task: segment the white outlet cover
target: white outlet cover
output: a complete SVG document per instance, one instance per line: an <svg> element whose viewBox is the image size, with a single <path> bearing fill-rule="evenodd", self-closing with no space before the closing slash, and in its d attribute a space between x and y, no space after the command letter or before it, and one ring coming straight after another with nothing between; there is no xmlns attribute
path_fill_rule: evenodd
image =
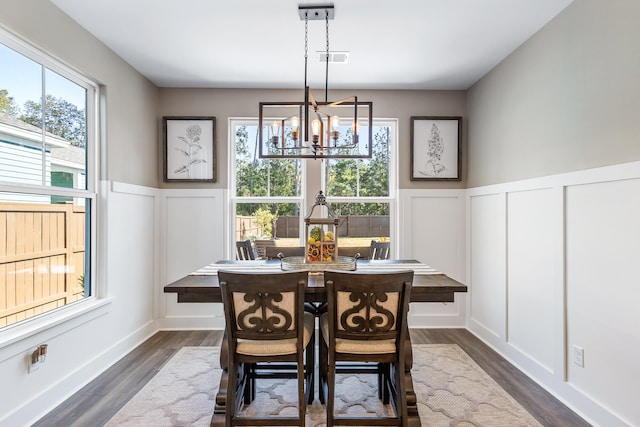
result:
<svg viewBox="0 0 640 427"><path fill-rule="evenodd" d="M578 346L573 346L573 363L578 366L583 367L584 367L584 349Z"/></svg>

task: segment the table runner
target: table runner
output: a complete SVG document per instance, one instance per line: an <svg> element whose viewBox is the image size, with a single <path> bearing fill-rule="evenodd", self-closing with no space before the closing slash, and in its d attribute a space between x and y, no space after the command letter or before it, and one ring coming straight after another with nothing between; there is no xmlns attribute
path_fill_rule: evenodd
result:
<svg viewBox="0 0 640 427"><path fill-rule="evenodd" d="M357 264L357 271L370 273L381 272L386 272L402 270L413 270L415 275L435 275L443 273L425 264L419 262L405 261L395 261L393 262L372 260ZM280 262L266 262L263 260L250 260L248 261L243 261L224 263L212 263L190 274L193 276L198 276L217 275L218 270L245 271L249 270L254 272L259 271L269 272L272 271L281 271Z"/></svg>

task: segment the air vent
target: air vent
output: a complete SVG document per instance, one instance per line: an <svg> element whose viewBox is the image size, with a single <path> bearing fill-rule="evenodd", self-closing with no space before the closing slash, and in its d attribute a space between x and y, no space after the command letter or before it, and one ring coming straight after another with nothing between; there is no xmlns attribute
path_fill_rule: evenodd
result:
<svg viewBox="0 0 640 427"><path fill-rule="evenodd" d="M350 52L342 51L329 51L329 63L341 63L343 64L348 62ZM317 51L318 57L320 62L326 62L327 56L326 51Z"/></svg>

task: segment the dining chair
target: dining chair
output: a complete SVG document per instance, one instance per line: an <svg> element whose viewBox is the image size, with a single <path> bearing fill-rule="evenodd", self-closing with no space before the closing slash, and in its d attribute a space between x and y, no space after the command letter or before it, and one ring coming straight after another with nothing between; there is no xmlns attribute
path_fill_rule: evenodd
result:
<svg viewBox="0 0 640 427"><path fill-rule="evenodd" d="M266 249L269 247L273 247L276 245L276 241L273 239L257 239L253 241L257 256L256 259L266 259Z"/></svg>
<svg viewBox="0 0 640 427"><path fill-rule="evenodd" d="M405 376L405 356L408 330L406 322L414 271L407 270L385 273L373 273L324 271L324 279L327 292L327 312L320 317L320 361L319 378L321 402L326 404L327 426L340 425L397 425L406 426L408 421ZM336 392L336 377L337 373L376 374L378 382L378 397L383 404L392 403L394 415L377 417L335 414L334 407Z"/></svg>
<svg viewBox="0 0 640 427"><path fill-rule="evenodd" d="M265 255L267 259L279 259L278 255L281 254L285 257L296 256L304 256L305 252L305 248L302 246L294 246L290 247L280 246L267 246Z"/></svg>
<svg viewBox="0 0 640 427"><path fill-rule="evenodd" d="M366 246L340 246L338 249L338 255L341 256L357 257L359 259L368 259L370 249Z"/></svg>
<svg viewBox="0 0 640 427"><path fill-rule="evenodd" d="M236 260L253 260L257 259L257 254L255 249L252 244L251 240L248 239L243 241L236 241Z"/></svg>
<svg viewBox="0 0 640 427"><path fill-rule="evenodd" d="M308 275L307 271L281 272L236 272L220 270L218 276L222 294L226 325L225 330L228 347L228 382L225 415L225 425L304 425L306 403L313 400L315 349L315 316L304 311L304 298ZM241 414L243 404L249 404L256 398L256 380L266 378L297 378L297 416L248 417Z"/></svg>
<svg viewBox="0 0 640 427"><path fill-rule="evenodd" d="M384 260L389 259L390 251L390 242L383 242L372 240L370 247L370 260Z"/></svg>

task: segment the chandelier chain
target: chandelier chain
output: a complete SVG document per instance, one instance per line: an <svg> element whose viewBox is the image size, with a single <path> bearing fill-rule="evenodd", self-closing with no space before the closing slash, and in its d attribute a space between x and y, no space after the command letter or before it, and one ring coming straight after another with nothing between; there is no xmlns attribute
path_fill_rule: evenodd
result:
<svg viewBox="0 0 640 427"><path fill-rule="evenodd" d="M308 16L309 15L305 14L305 34L304 49L304 53L305 61L307 60L308 54Z"/></svg>
<svg viewBox="0 0 640 427"><path fill-rule="evenodd" d="M325 102L328 102L328 81L329 59L329 15L328 10L325 14L326 43L325 72Z"/></svg>
<svg viewBox="0 0 640 427"><path fill-rule="evenodd" d="M325 23L326 21L326 52L327 58L328 60L329 54L329 22L328 13L324 16L326 16Z"/></svg>

